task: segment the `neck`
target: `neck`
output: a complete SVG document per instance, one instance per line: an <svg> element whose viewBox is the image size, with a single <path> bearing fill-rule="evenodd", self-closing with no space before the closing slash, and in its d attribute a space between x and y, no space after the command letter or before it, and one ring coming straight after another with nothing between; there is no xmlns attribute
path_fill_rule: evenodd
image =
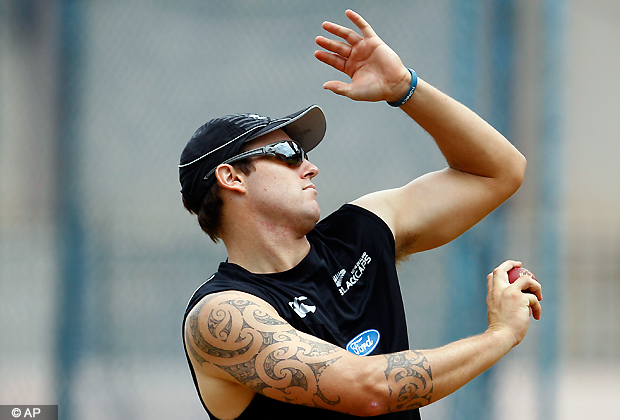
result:
<svg viewBox="0 0 620 420"><path fill-rule="evenodd" d="M238 265L253 273L273 273L287 271L296 266L310 252L310 245L305 235L294 234L285 228L252 229L239 223L234 231L221 235L228 252L228 261Z"/></svg>

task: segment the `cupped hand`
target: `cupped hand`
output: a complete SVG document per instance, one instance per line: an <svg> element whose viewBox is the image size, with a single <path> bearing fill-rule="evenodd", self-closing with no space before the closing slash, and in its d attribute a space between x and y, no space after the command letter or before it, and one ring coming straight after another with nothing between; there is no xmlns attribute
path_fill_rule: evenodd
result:
<svg viewBox="0 0 620 420"><path fill-rule="evenodd" d="M515 345L520 343L527 332L529 325L529 319L532 314L537 321L541 316L542 287L539 283L528 276L524 276L512 284L509 283L507 273L510 269L521 266L520 262L509 260L501 264L487 276L487 306L489 329L509 332L514 335ZM532 293L522 293L527 289Z"/></svg>

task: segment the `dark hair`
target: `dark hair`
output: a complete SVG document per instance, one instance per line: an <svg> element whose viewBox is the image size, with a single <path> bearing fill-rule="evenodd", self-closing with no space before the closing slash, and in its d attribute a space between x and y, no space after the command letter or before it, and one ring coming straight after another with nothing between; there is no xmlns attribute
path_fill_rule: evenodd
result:
<svg viewBox="0 0 620 420"><path fill-rule="evenodd" d="M220 240L219 234L221 219L221 209L223 202L220 196L220 190L221 188L217 180L209 189L203 198L197 213L193 211L183 196L183 203L186 209L192 214L197 214L197 220L202 230L216 243ZM236 169L248 176L256 168L249 159L244 159L230 164Z"/></svg>

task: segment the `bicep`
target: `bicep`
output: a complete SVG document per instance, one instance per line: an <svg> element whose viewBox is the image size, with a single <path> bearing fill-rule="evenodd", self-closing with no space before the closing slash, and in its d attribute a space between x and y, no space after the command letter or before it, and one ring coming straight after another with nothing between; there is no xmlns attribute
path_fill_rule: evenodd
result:
<svg viewBox="0 0 620 420"><path fill-rule="evenodd" d="M397 257L438 247L447 243L459 236L481 220L510 196L514 191L507 193L509 189L499 183L496 179L482 177L466 173L450 168L430 173L416 179L402 187L373 193L352 202L373 212L386 222L394 234L396 245Z"/></svg>

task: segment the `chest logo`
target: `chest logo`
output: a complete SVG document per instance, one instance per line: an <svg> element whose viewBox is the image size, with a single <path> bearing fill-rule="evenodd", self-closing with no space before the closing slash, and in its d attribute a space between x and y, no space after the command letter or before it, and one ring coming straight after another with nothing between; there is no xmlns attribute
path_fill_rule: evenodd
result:
<svg viewBox="0 0 620 420"><path fill-rule="evenodd" d="M288 303L291 307L301 318L305 318L308 313L314 313L316 310L316 306L303 303L303 301L307 300L307 297L303 296L298 296L300 297L295 297L293 301Z"/></svg>
<svg viewBox="0 0 620 420"><path fill-rule="evenodd" d="M346 349L348 351L359 356L365 356L371 353L377 346L380 340L380 332L374 329L369 329L359 334L355 337L347 344Z"/></svg>
<svg viewBox="0 0 620 420"><path fill-rule="evenodd" d="M341 269L338 273L333 276L333 280L336 286L340 288L342 284L342 282L346 274L346 270L345 269Z"/></svg>
<svg viewBox="0 0 620 420"><path fill-rule="evenodd" d="M348 292L350 288L356 284L361 278L367 266L372 260L370 256L365 252L363 253L352 269L350 277L345 281L346 270L342 269L336 274L333 276L333 280L340 294L343 296Z"/></svg>

